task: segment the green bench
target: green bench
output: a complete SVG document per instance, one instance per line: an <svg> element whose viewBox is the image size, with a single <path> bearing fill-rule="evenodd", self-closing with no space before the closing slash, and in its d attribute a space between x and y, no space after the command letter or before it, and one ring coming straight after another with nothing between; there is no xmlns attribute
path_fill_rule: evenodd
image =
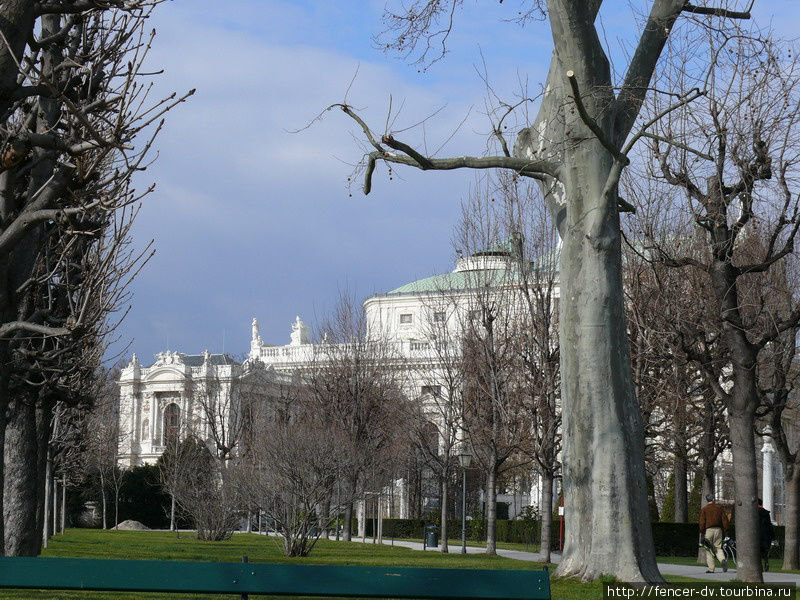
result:
<svg viewBox="0 0 800 600"><path fill-rule="evenodd" d="M0 589L80 590L179 593L251 594L297 596L358 597L440 599L550 600L550 586L547 570L485 570L272 564L57 558L0 557Z"/></svg>

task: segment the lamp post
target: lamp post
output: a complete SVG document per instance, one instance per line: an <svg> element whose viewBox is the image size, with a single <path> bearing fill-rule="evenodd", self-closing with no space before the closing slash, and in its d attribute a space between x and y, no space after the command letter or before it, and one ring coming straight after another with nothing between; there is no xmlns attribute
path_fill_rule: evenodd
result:
<svg viewBox="0 0 800 600"><path fill-rule="evenodd" d="M459 455L459 462L462 469L462 546L461 553L466 555L466 470L470 465L472 458L472 456L465 447Z"/></svg>

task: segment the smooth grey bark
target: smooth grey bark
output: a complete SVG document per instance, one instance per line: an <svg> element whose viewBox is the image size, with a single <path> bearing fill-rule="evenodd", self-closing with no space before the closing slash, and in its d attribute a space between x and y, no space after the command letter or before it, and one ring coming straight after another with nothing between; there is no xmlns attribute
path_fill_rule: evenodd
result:
<svg viewBox="0 0 800 600"><path fill-rule="evenodd" d="M515 146L515 155L534 157L546 142L557 146L563 168L557 182L547 181L542 184L562 239L560 326L562 402L563 464L566 528L564 555L555 575L594 579L607 572L624 581L662 581L656 563L647 505L643 426L633 386L623 303L621 243L617 185L626 161L618 152L629 133L669 30L682 9L682 1L656 1L618 98L613 95L609 65L593 25L601 1L571 2L552 0L547 3L555 49L540 113L526 138ZM566 75L570 71L580 92L579 98ZM587 114L581 117L580 102ZM531 132L541 132L538 141Z"/></svg>

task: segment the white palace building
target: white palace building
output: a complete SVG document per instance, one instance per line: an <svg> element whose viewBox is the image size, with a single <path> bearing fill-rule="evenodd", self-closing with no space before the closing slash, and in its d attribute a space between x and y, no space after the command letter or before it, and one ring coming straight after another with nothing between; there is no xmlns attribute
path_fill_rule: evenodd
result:
<svg viewBox="0 0 800 600"><path fill-rule="evenodd" d="M187 429L208 440L208 425L196 396L215 382L223 390L230 390L235 382L257 371L268 397L270 388L277 390L310 365L314 355L308 327L297 317L286 345L280 346L265 344L261 337L257 320L253 319L249 354L242 364L223 354L192 355L169 351L158 354L154 363L144 366L135 355L119 377L121 439L119 461L122 466L133 466L155 462L163 452L170 435L179 435ZM452 272L417 280L385 293L371 296L364 303L368 331L376 334L391 345L393 354L411 368L405 392L409 397L424 398L435 388L437 361L441 359L431 346L432 330L447 332L460 328L476 287L493 286L507 278L509 251L499 248L458 259ZM499 494L498 502L507 501L511 517L533 500L538 505L538 488L519 490L507 497Z"/></svg>
<svg viewBox="0 0 800 600"><path fill-rule="evenodd" d="M154 363L144 367L135 355L120 375L120 465L129 466L153 463L160 457L170 436L189 430L207 440L210 426L197 399L214 382L221 396L228 394L235 383L253 381L268 402L271 394L279 395L281 386L290 385L311 363L315 352L308 328L298 316L291 327L288 345L267 345L261 337L257 320L253 318L250 348L247 358L241 363L224 354L192 355L168 351L158 354ZM394 356L401 358L410 371L404 392L408 397L426 399L437 386L441 357L434 349L437 335L457 338L474 306L475 295L489 288L520 285L509 266L510 244L505 244L458 260L452 272L417 280L385 293L371 296L364 303L368 331L391 344ZM769 438L764 438L759 462L766 467L762 472L765 504L780 516L783 508L782 470L779 461L773 461L774 450ZM541 507L538 477L532 474L525 489L498 490L498 502L508 503L510 519L530 503ZM408 510L400 501L400 517Z"/></svg>

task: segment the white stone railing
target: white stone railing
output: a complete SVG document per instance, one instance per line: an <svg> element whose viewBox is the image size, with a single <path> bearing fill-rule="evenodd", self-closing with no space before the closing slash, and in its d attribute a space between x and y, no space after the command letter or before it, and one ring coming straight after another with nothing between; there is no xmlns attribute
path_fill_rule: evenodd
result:
<svg viewBox="0 0 800 600"><path fill-rule="evenodd" d="M259 348L255 356L264 363L277 366L302 365L309 365L315 357L315 346L311 344L299 346L265 347ZM435 360L439 355L429 340L399 340L401 341L389 342L388 352L382 352L385 356L399 360L408 359L418 360L423 359ZM324 361L325 352L319 352L318 356Z"/></svg>
<svg viewBox="0 0 800 600"><path fill-rule="evenodd" d="M309 366L315 358L315 354L324 361L325 352L320 352L318 347L312 344L305 344L296 346L263 346L251 350L251 358L257 358L266 364L284 368ZM388 342L388 352L380 352L389 358L401 361L405 359L416 360L436 360L439 355L430 340L400 340L398 341ZM190 367L191 378L195 379L202 378L205 374L206 366ZM157 369L164 368L159 365L140 369L140 376L143 381ZM185 365L174 365L180 369L185 369Z"/></svg>

